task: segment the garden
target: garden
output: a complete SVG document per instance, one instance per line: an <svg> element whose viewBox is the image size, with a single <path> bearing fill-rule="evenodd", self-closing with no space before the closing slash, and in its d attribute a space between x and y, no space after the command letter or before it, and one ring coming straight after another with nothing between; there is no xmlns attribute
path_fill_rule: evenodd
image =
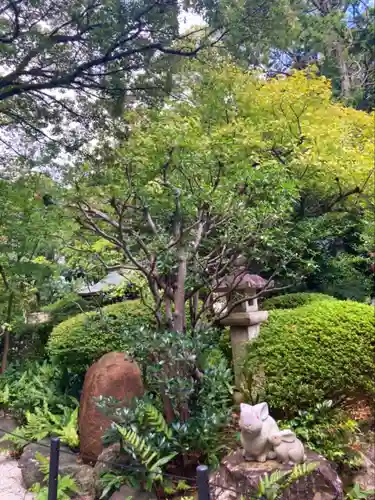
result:
<svg viewBox="0 0 375 500"><path fill-rule="evenodd" d="M175 13L168 1L158 6L139 1L120 14L111 2L88 3L85 13L71 0L71 11L60 18L51 2L36 2L28 19L21 2L10 2L0 13L0 42L2 25L9 28L8 47L0 56L13 71L0 79L0 127L5 127L2 151L8 168L0 178L0 455L18 462L25 487L36 500L48 499L52 438L60 438L57 499L95 500L197 498L197 466L208 465L211 499L375 499L375 435L374 192L373 96L367 87L346 89L340 67L319 59L276 72L274 61L250 64L244 56L308 44L297 27L308 32L322 30L315 51L323 53L327 35L336 32L339 17L319 25L303 11L284 11L280 2L265 2L266 14L245 1L252 25L243 24L243 4L212 7L209 2L191 3L206 24L179 35ZM283 463L278 455L246 459L244 413L248 410L263 421L274 418L279 430L303 445L303 459ZM20 30L34 48L18 60L16 45ZM289 22L293 13L299 24L274 39L282 15ZM51 32L33 31L33 20L50 16ZM82 50L79 66L72 51L75 42ZM76 93L76 105L63 95L67 88ZM355 19L364 34L362 13ZM360 56L351 46L350 60ZM69 77L60 82L62 68ZM62 96L47 92L58 88Z"/></svg>

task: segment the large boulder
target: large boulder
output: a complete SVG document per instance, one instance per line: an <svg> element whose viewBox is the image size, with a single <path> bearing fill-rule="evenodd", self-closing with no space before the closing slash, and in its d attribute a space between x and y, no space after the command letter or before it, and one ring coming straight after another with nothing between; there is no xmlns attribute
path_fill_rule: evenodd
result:
<svg viewBox="0 0 375 500"><path fill-rule="evenodd" d="M87 462L96 461L103 449L102 438L105 431L112 422L97 409L94 399L100 396L113 397L121 401L123 405L128 405L132 398L142 396L144 392L140 369L134 361L127 359L124 353L118 352L111 352L103 356L88 369L85 378L83 390L81 397L79 421L80 447L82 459Z"/></svg>
<svg viewBox="0 0 375 500"><path fill-rule="evenodd" d="M100 498L102 493L103 488L99 478L104 474L110 472L117 473L122 471L124 466L130 465L131 461L131 457L127 454L121 450L119 443L115 443L111 445L103 449L103 450L99 456L94 468L95 477L96 481L96 493L98 498Z"/></svg>
<svg viewBox="0 0 375 500"><path fill-rule="evenodd" d="M80 462L77 456L65 445L60 445L59 466L59 474L63 476L68 475L72 476L77 483L81 494L89 497L93 497L95 492L95 477L93 468ZM50 454L50 442L48 438L44 440L27 445L24 449L19 461L19 466L21 469L24 482L27 489L31 488L32 484L44 482L44 475L40 470L40 464L36 457L37 453L48 458Z"/></svg>
<svg viewBox="0 0 375 500"><path fill-rule="evenodd" d="M263 463L250 461L246 462L243 458L241 449L224 458L219 469L210 479L210 486L213 497L217 500L230 500L247 498L257 490L259 482L265 475L269 475L276 470L286 473L293 468L289 465L283 465L273 460L269 460ZM285 500L340 500L344 499L342 482L327 460L314 452L306 450L307 464L315 463L318 467L308 476L301 478L284 491L281 498Z"/></svg>
<svg viewBox="0 0 375 500"><path fill-rule="evenodd" d="M135 488L129 486L123 485L119 490L112 494L109 500L122 500L131 498L133 500L153 500L157 498L156 496L148 492L142 492Z"/></svg>
<svg viewBox="0 0 375 500"><path fill-rule="evenodd" d="M362 466L353 474L352 479L352 484L358 484L363 491L368 492L372 492L372 494L367 496L368 500L375 500L375 445L370 445L362 454Z"/></svg>
<svg viewBox="0 0 375 500"><path fill-rule="evenodd" d="M8 433L12 433L17 429L18 425L17 421L11 417L2 413L0 416L0 440ZM12 450L15 448L13 442L7 439L3 439L5 440L0 441L0 449L7 450Z"/></svg>

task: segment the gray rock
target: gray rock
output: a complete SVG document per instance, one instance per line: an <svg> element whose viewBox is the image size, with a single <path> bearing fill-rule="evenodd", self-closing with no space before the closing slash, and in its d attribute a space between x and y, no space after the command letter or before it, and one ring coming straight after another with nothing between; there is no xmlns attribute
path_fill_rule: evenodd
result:
<svg viewBox="0 0 375 500"><path fill-rule="evenodd" d="M0 416L0 430L0 438L1 438L8 432L14 432L18 426L18 424L16 420L9 416L3 415L5 416ZM0 442L0 449L9 450L13 450L14 448L14 443L8 440L5 440ZM5 432L2 431L7 431Z"/></svg>
<svg viewBox="0 0 375 500"><path fill-rule="evenodd" d="M72 476L76 481L82 494L90 495L94 496L95 486L95 477L93 468L78 462L78 456L73 453L66 445L60 445L59 470L59 474ZM49 447L50 443L48 439L39 442L30 444L25 447L19 461L19 466L21 469L24 482L27 489L37 482L41 483L44 479L44 475L40 470L40 465L35 455L39 452L42 456L49 457Z"/></svg>
<svg viewBox="0 0 375 500"><path fill-rule="evenodd" d="M148 492L142 492L136 489L129 486L123 485L119 490L112 494L109 500L125 500L129 498L129 497L133 500L153 500L158 497Z"/></svg>
<svg viewBox="0 0 375 500"><path fill-rule="evenodd" d="M81 464L78 469L76 473L72 474L75 480L79 486L80 493L79 498L82 500L83 498L87 499L91 498L95 498L95 486L96 482L93 468L88 465Z"/></svg>
<svg viewBox="0 0 375 500"><path fill-rule="evenodd" d="M352 480L353 484L359 484L362 490L368 492L368 491L375 492L375 446L371 446L366 449L362 455L363 460L361 468L352 476ZM368 496L368 500L375 500L375 494Z"/></svg>
<svg viewBox="0 0 375 500"><path fill-rule="evenodd" d="M95 472L98 477L102 474L109 471L116 469L121 470L120 465L129 465L131 461L129 455L120 452L120 443L115 443L105 448L100 454L94 467ZM115 466L118 465L118 467Z"/></svg>
<svg viewBox="0 0 375 500"><path fill-rule="evenodd" d="M286 473L292 469L292 465L283 465L274 460L269 460L263 463L250 461L245 463L241 450L239 450L224 458L219 469L210 479L210 486L213 497L217 500L231 500L249 497L249 494L253 494L257 489L259 482L265 474L269 475L276 470ZM281 498L285 500L344 500L342 482L327 460L306 448L307 464L318 463L317 467L310 475L300 479L285 490Z"/></svg>
<svg viewBox="0 0 375 500"><path fill-rule="evenodd" d="M129 465L131 461L129 455L120 452L120 446L119 442L109 446L102 451L98 458L96 463L94 467L94 471L96 483L96 492L99 498L102 492L102 488L100 483L100 479L101 475L107 472L112 471L121 471L121 466L125 465Z"/></svg>

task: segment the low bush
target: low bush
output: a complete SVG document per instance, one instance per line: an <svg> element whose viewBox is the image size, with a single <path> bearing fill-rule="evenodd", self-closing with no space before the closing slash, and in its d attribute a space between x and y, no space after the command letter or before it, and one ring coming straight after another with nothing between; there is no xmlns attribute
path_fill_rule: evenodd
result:
<svg viewBox="0 0 375 500"><path fill-rule="evenodd" d="M130 352L142 368L144 380L147 392L143 399L133 400L129 408L119 408L114 398L99 397L97 403L99 409L115 422L105 435L105 446L115 442L121 442L131 457L137 470L145 468L150 487L155 480L162 481L164 472L171 473L181 467L181 463L191 464L193 468L199 462L218 466L222 454L228 451L226 435L232 412L232 373L222 352L216 346L221 332L212 329L192 335L188 332L183 336L174 332L156 332L141 330ZM165 406L166 399L170 402Z"/></svg>
<svg viewBox="0 0 375 500"><path fill-rule="evenodd" d="M317 293L299 292L301 293L294 293L277 296L264 300L262 309L266 310L283 309L292 309L306 305L316 302L324 300L335 300L334 298L328 295Z"/></svg>
<svg viewBox="0 0 375 500"><path fill-rule="evenodd" d="M105 306L99 311L93 311L79 314L57 325L52 331L47 347L47 351L52 358L65 367L74 369L75 374L84 372L89 365L108 352L125 350L128 344L125 338L135 336L141 327L150 327L153 323L154 319L151 311L138 300L131 300Z"/></svg>
<svg viewBox="0 0 375 500"><path fill-rule="evenodd" d="M322 455L329 460L341 466L357 467L362 463L361 455L356 451L358 447L358 442L359 430L357 422L351 419L341 410L332 406L332 401L328 400L320 403L309 410L299 410L296 416L292 420L280 422L280 428L292 428L297 436L311 449Z"/></svg>
<svg viewBox="0 0 375 500"><path fill-rule="evenodd" d="M88 301L75 294L69 294L63 298L42 308L42 312L47 312L50 316L48 321L39 324L31 323L17 323L14 328L14 331L11 337L11 342L9 356L10 362L21 359L42 359L45 355L45 347L48 341L50 334L55 326L71 317L83 312L96 309L97 305L93 302Z"/></svg>
<svg viewBox="0 0 375 500"><path fill-rule="evenodd" d="M332 399L334 403L352 394L374 397L375 361L374 355L375 341L375 319L373 307L352 301L322 300L291 310L271 311L268 322L262 326L261 333L257 340L249 345L244 371L247 380L263 379L261 394L275 410L280 410L287 415L292 415L301 409L307 409L327 399Z"/></svg>
<svg viewBox="0 0 375 500"><path fill-rule="evenodd" d="M51 332L54 326L52 322L45 322L47 323L33 324L18 324L14 327L14 331L11 336L10 342L9 361L14 362L21 359L36 359L34 360L42 359L45 355L45 347Z"/></svg>

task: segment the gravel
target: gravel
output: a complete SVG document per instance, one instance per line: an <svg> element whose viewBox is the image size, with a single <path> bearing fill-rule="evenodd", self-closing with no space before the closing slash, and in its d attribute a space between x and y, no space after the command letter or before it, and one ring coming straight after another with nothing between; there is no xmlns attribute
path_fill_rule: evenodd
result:
<svg viewBox="0 0 375 500"><path fill-rule="evenodd" d="M23 484L21 471L18 466L18 462L5 453L0 453L0 500L34 500L35 496L26 490Z"/></svg>

